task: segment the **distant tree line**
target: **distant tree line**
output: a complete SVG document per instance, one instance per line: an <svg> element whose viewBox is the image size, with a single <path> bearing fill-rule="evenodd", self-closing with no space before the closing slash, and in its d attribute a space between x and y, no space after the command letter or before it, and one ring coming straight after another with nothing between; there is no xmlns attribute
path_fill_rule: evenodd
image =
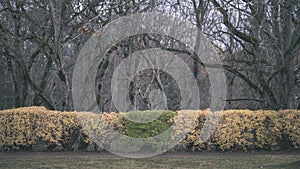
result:
<svg viewBox="0 0 300 169"><path fill-rule="evenodd" d="M180 17L196 25L215 46L223 62L223 66L226 71L228 90L226 108L255 109L300 109L300 0L139 0L75 0L71 1L61 0L2 0L0 4L0 94L0 109L34 105L43 105L49 109L66 110L74 110L72 98L72 75L77 56L85 43L94 33L113 20L133 13L152 12L160 12ZM210 98L210 82L205 67L184 44L177 40L163 35L144 34L130 37L119 43L110 50L107 57L99 66L95 84L97 96L97 103L101 110L109 112L116 111L110 92L112 72L124 59L137 50L153 48L161 48L175 53L187 63L193 71L201 94L200 109L209 108ZM166 93L168 109L177 110L180 106L180 94L178 86L172 77L165 72L153 69L143 71L136 75L130 87L130 98L133 105L142 110L150 108L147 98L151 91L155 89L159 89Z"/></svg>

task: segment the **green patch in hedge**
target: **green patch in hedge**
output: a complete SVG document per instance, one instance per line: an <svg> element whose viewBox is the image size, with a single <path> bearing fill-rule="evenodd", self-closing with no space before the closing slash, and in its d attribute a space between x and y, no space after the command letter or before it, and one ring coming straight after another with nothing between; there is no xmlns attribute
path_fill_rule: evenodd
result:
<svg viewBox="0 0 300 169"><path fill-rule="evenodd" d="M124 116L121 117L121 120L124 125L124 134L131 137L138 138L143 138L152 137L156 136L165 131L173 124L172 120L177 114L177 112L170 111L166 110L163 111L159 110L153 110L151 111L137 111L133 112L123 113ZM140 121L149 121L152 119L156 119L152 121L145 123L141 123L134 121L129 120L125 117L129 117L129 119L137 119ZM159 117L157 119L153 118L155 117Z"/></svg>

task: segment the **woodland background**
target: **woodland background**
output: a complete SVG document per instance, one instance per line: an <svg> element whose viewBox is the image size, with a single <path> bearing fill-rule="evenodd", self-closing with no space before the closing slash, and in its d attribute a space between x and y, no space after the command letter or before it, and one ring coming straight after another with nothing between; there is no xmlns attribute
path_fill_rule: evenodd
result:
<svg viewBox="0 0 300 169"><path fill-rule="evenodd" d="M24 0L1 0L0 5L0 101L0 109L5 109L26 106L45 106L49 109L68 111L74 110L71 90L72 75L77 56L85 43L95 32L113 20L136 12L160 12L180 17L196 25L216 47L224 64L223 66L226 71L228 94L226 102L226 109L300 109L300 0L139 0ZM210 82L206 70L201 61L196 60L192 51L177 40L165 36L149 34L144 34L127 38L112 48L105 59L99 66L96 83L95 81L98 105L102 111L109 112L116 111L111 99L111 94L110 90L112 73L119 63L135 51L157 47L176 53L189 65L197 80L201 98L200 109L205 109L209 107L210 97ZM150 109L147 98L151 90L160 89L166 93L168 110L177 110L180 106L180 95L178 87L170 75L164 72L156 70L146 70L137 75L131 85L130 96L132 103L140 110Z"/></svg>

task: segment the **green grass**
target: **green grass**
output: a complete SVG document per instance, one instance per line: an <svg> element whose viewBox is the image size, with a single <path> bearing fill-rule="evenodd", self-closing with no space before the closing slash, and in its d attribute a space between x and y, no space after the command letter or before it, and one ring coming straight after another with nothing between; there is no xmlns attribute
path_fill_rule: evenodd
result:
<svg viewBox="0 0 300 169"><path fill-rule="evenodd" d="M110 157L100 157L96 155L80 156L49 156L45 155L14 157L9 157L1 156L0 161L0 168L7 169L38 168L48 169L55 168L93 169L136 169L134 168L143 169L155 169L159 168L164 169L200 169L204 168L213 169L235 169L233 168L242 169L260 168L275 169L281 169L285 168L290 169L300 169L300 155L237 155L223 154L225 155L209 156L211 155L192 157L160 157L141 159L114 158Z"/></svg>

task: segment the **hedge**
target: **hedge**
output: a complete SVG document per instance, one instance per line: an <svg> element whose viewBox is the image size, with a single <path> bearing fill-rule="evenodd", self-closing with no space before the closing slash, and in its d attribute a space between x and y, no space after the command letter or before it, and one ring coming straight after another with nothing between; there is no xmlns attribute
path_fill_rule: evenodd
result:
<svg viewBox="0 0 300 169"><path fill-rule="evenodd" d="M62 113L57 111L50 111L42 107L28 107L22 108L0 111L0 149L5 151L10 150L34 150L41 151L53 149L53 150L63 146L67 149L71 148L70 146L74 144L77 136L79 135L80 127L79 123L76 120L76 114L71 112L66 112Z"/></svg>
<svg viewBox="0 0 300 169"><path fill-rule="evenodd" d="M216 130L210 139L204 143L199 143L200 129L203 125L208 112L203 111L199 112L198 119L194 128L188 135L185 140L181 144L181 146L188 146L187 149L203 151L221 150L222 151L233 151L270 150L293 149L299 149L300 141L300 110L282 110L278 111L266 110L259 110L255 111L245 110L226 110L224 113Z"/></svg>
<svg viewBox="0 0 300 169"><path fill-rule="evenodd" d="M139 123L131 121L125 118L123 113L106 113L96 114L88 112L68 112L50 111L42 107L26 107L0 111L0 150L3 151L93 151L103 151L103 149L94 142L95 137L100 137L107 142L111 139L115 139L105 130L99 130L109 126L130 137L143 138L151 137L159 134L167 129L180 118L181 112L163 111L152 111L136 112L136 115L143 115L140 117L147 117L147 114L161 113L158 119L148 123ZM183 140L172 151L243 151L266 150L299 149L300 141L300 110L283 110L277 111L259 110L255 111L245 110L228 110L224 111L213 135L205 142L200 142L199 138L201 130L210 112L209 110L200 110L196 111L188 111L196 114L196 119L189 119L194 121L194 125ZM99 118L105 119L104 123L99 123ZM185 125L183 121L181 125Z"/></svg>

